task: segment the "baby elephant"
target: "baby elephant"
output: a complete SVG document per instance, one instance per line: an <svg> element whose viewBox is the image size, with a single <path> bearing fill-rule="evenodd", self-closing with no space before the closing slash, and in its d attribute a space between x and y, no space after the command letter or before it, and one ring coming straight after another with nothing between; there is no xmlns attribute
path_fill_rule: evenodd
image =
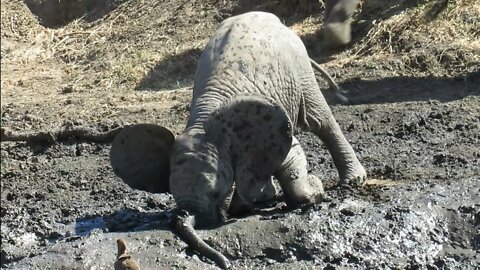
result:
<svg viewBox="0 0 480 270"><path fill-rule="evenodd" d="M226 19L210 39L199 61L195 79L190 114L185 131L176 138L168 129L155 125L143 124L125 128L114 140L111 152L111 160L115 173L132 187L153 192L171 191L180 210L174 223L177 231L192 247L226 269L230 264L224 256L207 245L195 234L194 226L211 226L219 223L228 207L232 213L238 209L251 209L255 202L268 198L272 190L272 176L278 179L288 205L294 207L304 204L320 202L324 191L321 180L307 173L307 162L305 154L293 134L296 128L312 131L325 143L338 170L341 183L361 184L366 179L366 173L339 127L318 86L310 60L302 41L273 14L258 12L251 12ZM169 176L169 184L164 180Z"/></svg>

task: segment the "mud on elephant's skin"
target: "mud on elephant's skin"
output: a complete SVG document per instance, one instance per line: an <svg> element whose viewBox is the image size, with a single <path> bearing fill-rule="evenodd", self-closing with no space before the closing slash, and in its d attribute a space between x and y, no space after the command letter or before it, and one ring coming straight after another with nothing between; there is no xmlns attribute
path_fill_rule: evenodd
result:
<svg viewBox="0 0 480 270"><path fill-rule="evenodd" d="M197 236L193 227L218 224L228 214L234 214L236 208L253 209L254 203L274 195L276 189L272 189L272 175L277 178L288 205L294 207L301 205L320 202L324 193L322 183L318 177L308 174L306 156L293 134L295 127L313 132L324 142L336 165L341 183L361 184L366 179L366 173L335 119L318 86L310 60L302 41L273 14L260 12L252 12L226 19L210 39L199 61L195 78L190 115L184 132L176 138L166 128L149 124L136 125L125 129L113 142L111 153L112 166L116 174L132 187L155 192L171 191L180 211L174 223L179 234L200 253L212 259L225 269L230 264L224 256L207 245ZM169 185L158 184L164 175L169 175Z"/></svg>

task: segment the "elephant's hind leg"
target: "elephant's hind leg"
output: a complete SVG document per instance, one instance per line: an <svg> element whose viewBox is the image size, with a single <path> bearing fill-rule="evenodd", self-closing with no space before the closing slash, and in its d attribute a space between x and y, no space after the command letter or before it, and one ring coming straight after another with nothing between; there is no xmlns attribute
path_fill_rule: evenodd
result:
<svg viewBox="0 0 480 270"><path fill-rule="evenodd" d="M301 205L321 202L324 194L323 184L319 178L313 175L309 175L307 169L307 163L306 156L304 152L296 138L293 138L292 145L287 157L280 168L275 174L275 176L278 180L283 191L286 203L290 207L297 207Z"/></svg>

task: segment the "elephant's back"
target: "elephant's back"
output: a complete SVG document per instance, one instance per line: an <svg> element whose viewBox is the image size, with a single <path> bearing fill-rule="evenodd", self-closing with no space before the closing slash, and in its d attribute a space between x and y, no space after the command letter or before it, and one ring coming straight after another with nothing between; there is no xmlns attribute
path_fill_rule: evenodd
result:
<svg viewBox="0 0 480 270"><path fill-rule="evenodd" d="M284 75L291 75L304 66L310 67L308 55L302 41L296 34L283 24L280 21L276 16L270 13L260 12L251 12L232 17L222 22L217 30L212 36L202 54L199 64L196 79L200 80L227 70L235 71L244 76L253 77L253 75L275 75L274 72Z"/></svg>
<svg viewBox="0 0 480 270"><path fill-rule="evenodd" d="M279 102L286 109L295 125L297 118L298 112L301 101L301 94L302 84L306 84L309 76L313 76L307 52L300 38L284 25L280 21L274 14L261 12L251 12L232 17L224 21L210 39L199 61L195 82L192 113L193 118L197 112L205 116L207 110L213 110L215 106L219 106L224 100L239 94L252 94L268 96ZM217 105L203 106L207 101Z"/></svg>

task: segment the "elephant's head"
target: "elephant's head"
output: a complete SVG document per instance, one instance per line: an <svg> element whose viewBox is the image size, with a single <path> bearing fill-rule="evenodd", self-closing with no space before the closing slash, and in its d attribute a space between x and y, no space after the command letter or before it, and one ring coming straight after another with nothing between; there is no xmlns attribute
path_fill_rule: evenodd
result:
<svg viewBox="0 0 480 270"><path fill-rule="evenodd" d="M237 96L224 104L210 115L201 128L190 128L176 138L168 129L157 125L143 124L126 127L114 140L111 151L111 163L115 173L126 183L133 188L154 192L171 192L180 210L187 210L185 217L182 211L174 217L174 227L186 242L201 254L213 260L223 268L228 268L229 262L223 255L209 246L199 238L193 227L197 225L215 225L220 220L222 209L227 209L226 200L234 185L234 178L238 189L242 185L247 188L250 197L260 196L263 191L257 181L270 176L279 168L289 152L292 141L292 126L289 118L284 109L273 101L261 97Z"/></svg>
<svg viewBox="0 0 480 270"><path fill-rule="evenodd" d="M233 169L229 157L227 145L223 144L219 144L214 141L203 130L190 130L178 136L173 146L171 154L170 171L170 192L173 194L178 207L187 211L197 217L197 225L203 226L217 224L224 217L223 213L227 206L225 204L227 196L230 194L233 186Z"/></svg>
<svg viewBox="0 0 480 270"><path fill-rule="evenodd" d="M220 219L221 210L226 208L225 202L234 185L234 179L246 181L242 176L248 174L253 185L256 181L268 178L278 169L290 150L292 138L292 125L284 109L276 103L263 97L247 96L237 96L224 104L212 113L200 128L190 128L176 138L168 129L157 125L143 124L126 127L114 140L111 151L111 162L115 173L126 183L133 188L154 192L171 192L179 208L194 214L199 222L207 224L216 224ZM262 193L261 189L251 188L252 193Z"/></svg>

